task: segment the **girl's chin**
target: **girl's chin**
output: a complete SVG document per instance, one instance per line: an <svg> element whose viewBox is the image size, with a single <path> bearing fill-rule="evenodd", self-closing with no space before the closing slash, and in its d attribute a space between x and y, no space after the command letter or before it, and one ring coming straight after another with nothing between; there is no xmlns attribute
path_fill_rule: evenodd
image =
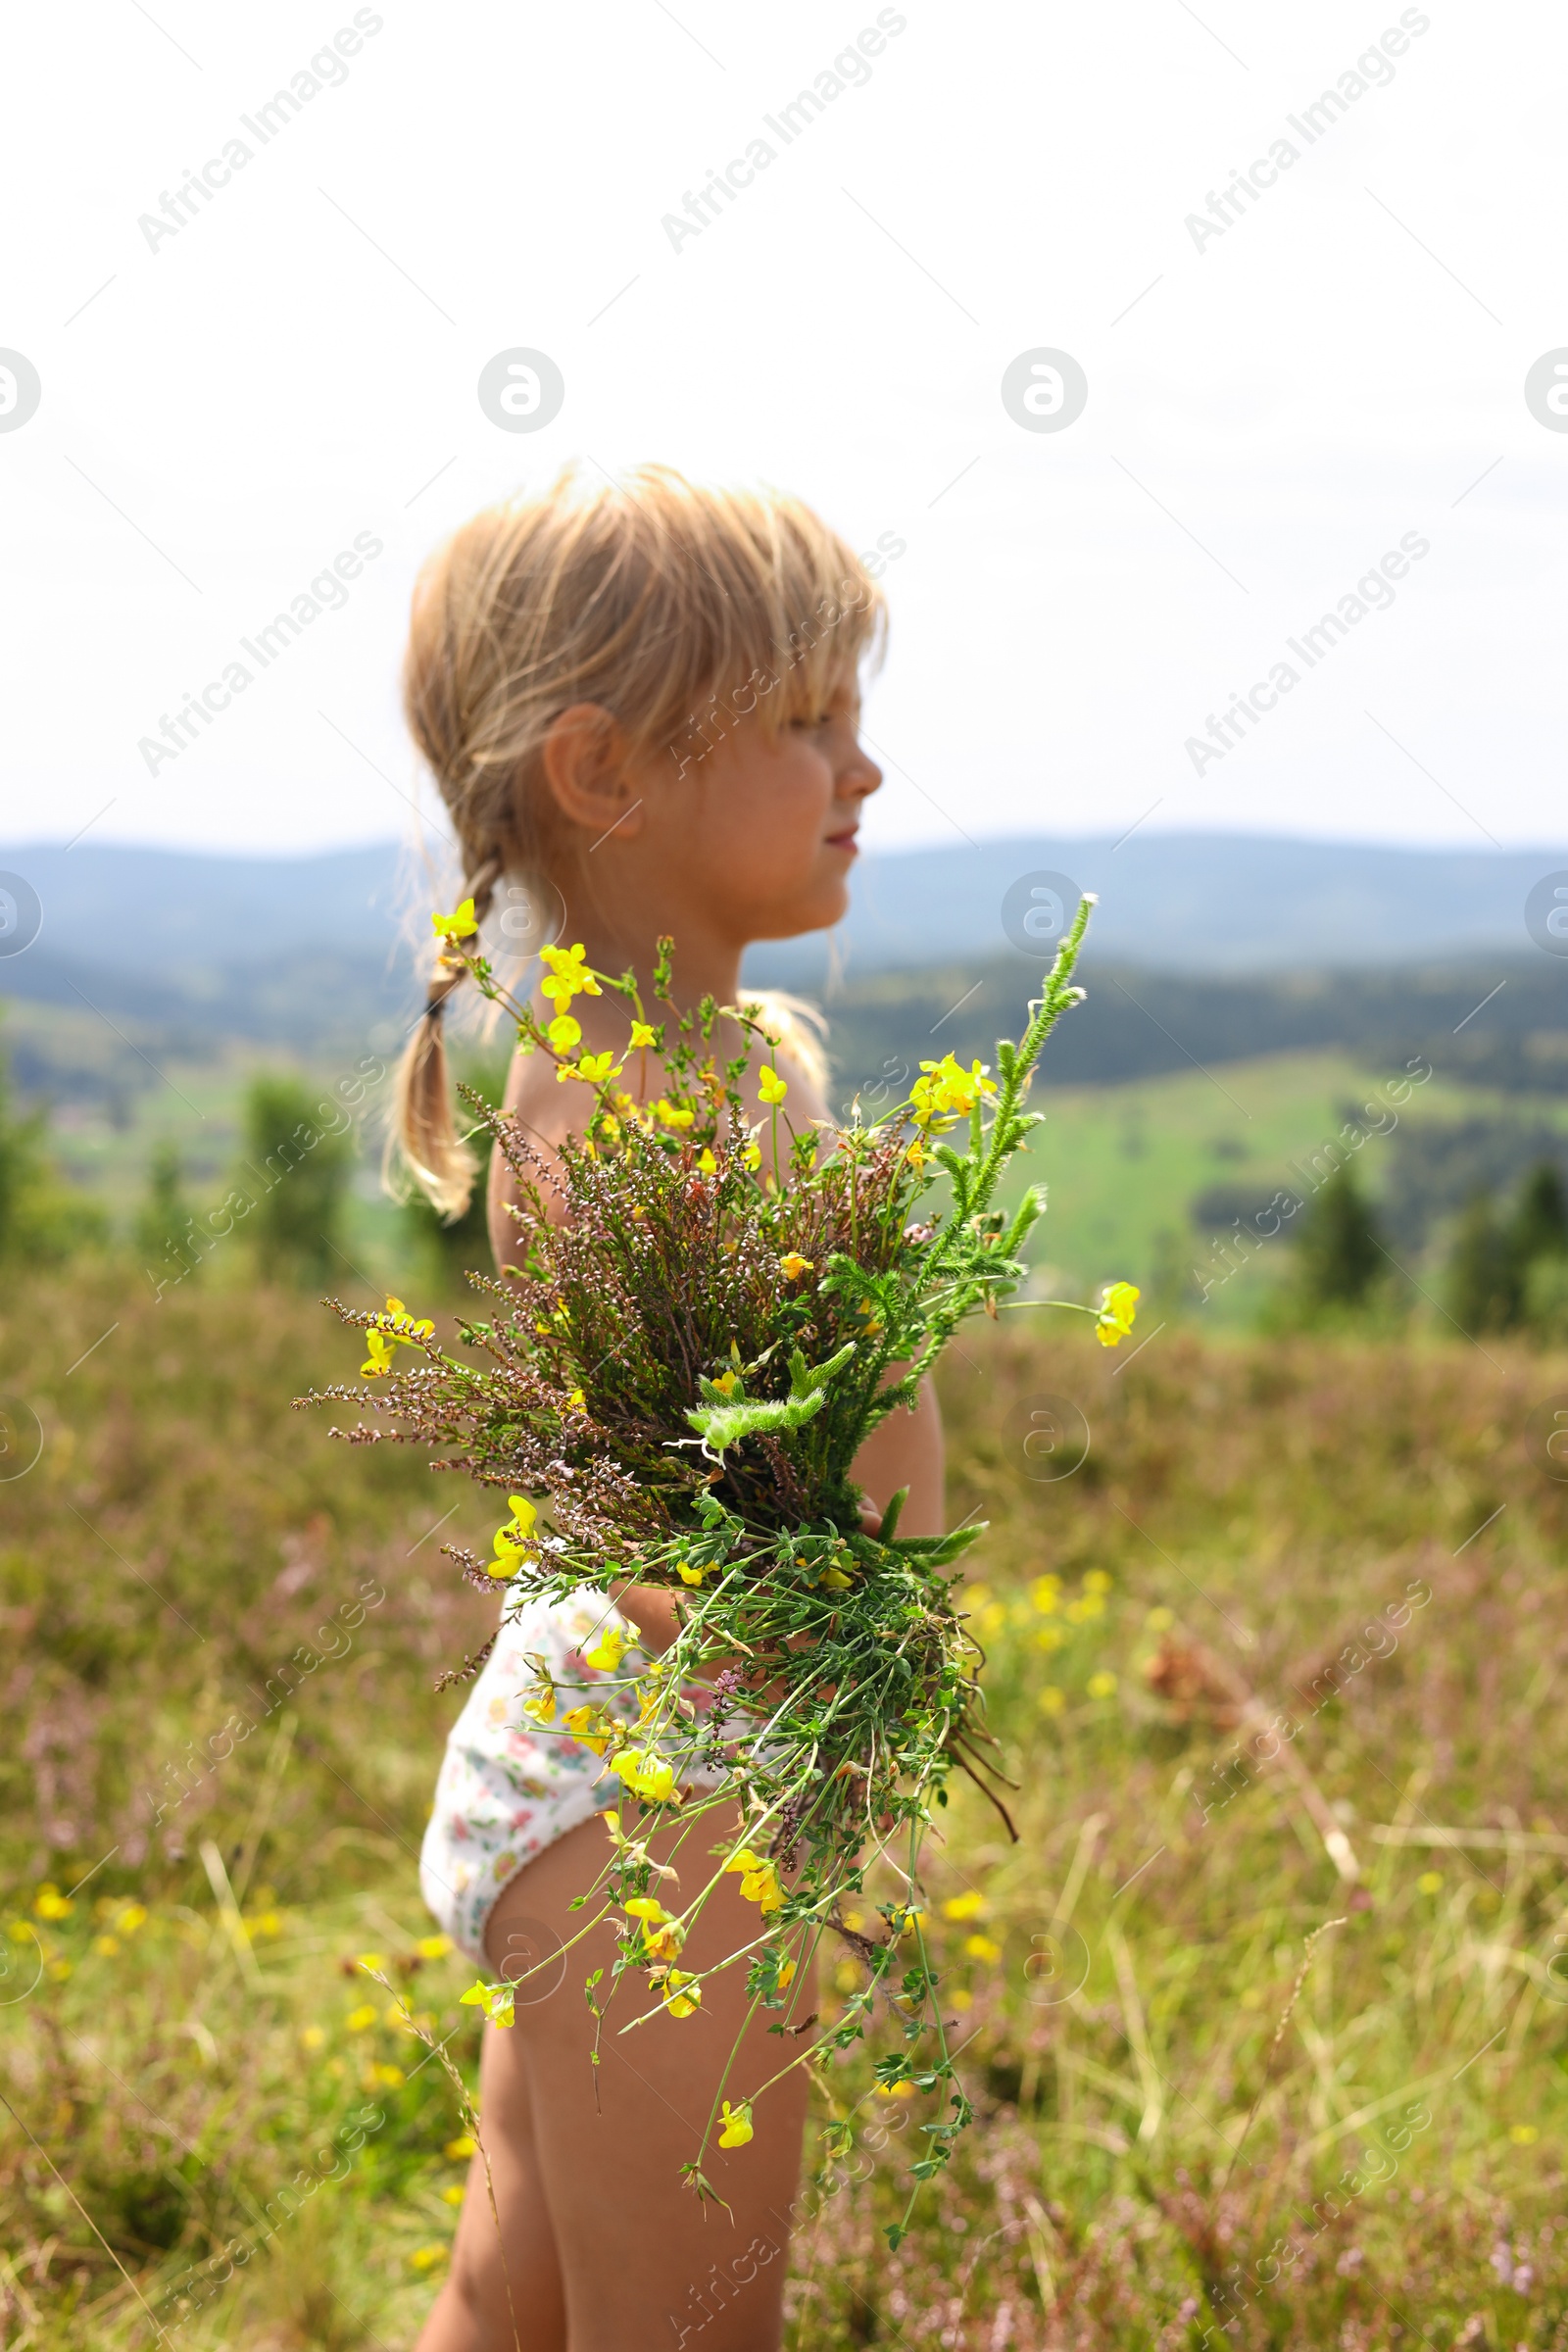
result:
<svg viewBox="0 0 1568 2352"><path fill-rule="evenodd" d="M760 940L781 940L830 928L843 919L850 904L850 892L843 877L823 878L791 902L760 910L753 936Z"/></svg>

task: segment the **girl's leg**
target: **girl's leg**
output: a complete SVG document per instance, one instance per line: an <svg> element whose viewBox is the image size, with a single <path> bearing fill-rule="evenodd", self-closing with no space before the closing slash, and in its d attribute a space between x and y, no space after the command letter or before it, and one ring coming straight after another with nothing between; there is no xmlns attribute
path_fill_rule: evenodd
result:
<svg viewBox="0 0 1568 2352"><path fill-rule="evenodd" d="M493 2216L482 2155L472 2160L455 2242L453 2267L418 2340L417 2352L566 2352L567 2339L561 2269L537 2165L527 2066L509 2035L486 2027L481 2055L479 2106L497 2211ZM505 2264L495 2222L498 2214L505 2242Z"/></svg>
<svg viewBox="0 0 1568 2352"><path fill-rule="evenodd" d="M485 2144L515 2116L532 2121L527 2162L509 2171L509 2180L541 2196L559 2261L567 2337L527 2332L535 2318L517 2298L522 2352L569 2341L570 2351L773 2352L781 2339L783 2287L808 2089L801 2069L756 2100L753 2141L728 2151L710 2141L703 2168L725 2204L703 2203L682 2179L719 2094L738 2105L808 2039L767 2033L782 2013L760 2010L749 2026L744 1962L709 1982L698 2013L678 2021L661 2012L627 2034L619 2030L653 2003L643 1978L624 1978L607 2013L598 2068L591 2064L596 2026L582 1988L591 1970L603 1967L602 1999L616 1947L608 1922L591 1932L536 1983L553 1988L534 2000L520 1984L514 2029L486 2031ZM575 1830L526 1867L501 1894L486 1939L493 1965L567 1942L583 1926L570 1900L588 1889L606 1857L608 1832L597 1818ZM756 1936L760 1915L729 1876L713 1891L682 1956L682 1966L701 1971ZM687 1900L715 1869L710 1848L739 1841L739 1811L725 1807L707 1814L677 1850L678 1826L658 1833L651 1849L678 1869ZM496 2190L512 2274L539 2278L540 2214L525 2223L514 2204L502 2203L499 2166ZM488 2336L451 2339L452 2352L512 2352L505 2313ZM463 2210L475 2262L480 2226L495 2235L478 2180ZM800 2024L814 2007L811 1983L797 1979L785 2024ZM446 2338L433 2338L420 2352L448 2352Z"/></svg>

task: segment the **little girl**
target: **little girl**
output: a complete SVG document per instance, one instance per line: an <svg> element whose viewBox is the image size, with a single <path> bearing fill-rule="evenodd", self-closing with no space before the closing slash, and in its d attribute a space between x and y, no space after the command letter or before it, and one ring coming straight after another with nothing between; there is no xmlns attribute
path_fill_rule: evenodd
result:
<svg viewBox="0 0 1568 2352"><path fill-rule="evenodd" d="M879 648L885 621L879 591L847 545L797 500L705 490L652 466L620 488L585 489L568 473L546 496L482 513L436 554L417 584L405 677L408 721L450 810L479 920L506 880L523 881L599 969L636 969L647 1002L660 935L672 935L677 1001L736 1003L745 947L827 927L843 917L862 803L882 778L858 742L859 663ZM638 2352L658 2346L751 2352L776 2347L808 2092L799 2069L758 2100L754 2142L705 2159L724 2203L702 2203L682 2181L748 2006L741 1967L709 1981L700 2014L678 2024L662 2014L621 2038L612 2009L597 2067L584 1977L615 1958L609 1922L541 1969L582 1926L572 1908L608 1857L603 1812L619 1792L588 1746L530 1725L520 1703L541 1653L572 1683L596 1679L578 1644L610 1619L633 1644L619 1672L667 1648L676 1628L669 1594L637 1586L562 1604L530 1603L505 1628L451 1735L421 1859L421 1886L436 1917L488 1977L521 1977L512 2029L484 2028L480 2100L497 2214L476 2156L447 2278L418 2352ZM400 1078L401 1146L416 1181L448 1216L466 1205L475 1171L454 1126L442 1041L443 1006L463 976L439 968ZM942 1531L942 1453L934 1398L880 1425L857 1465L871 1509L907 1485L903 1533ZM581 1115L582 1089L558 1083L546 1057L515 1056L505 1107L547 1157ZM826 1115L821 1048L787 999L764 1008L797 1127ZM684 1962L703 1970L748 1940L750 1914L727 1876L697 1921ZM620 1046L625 1017L611 996L576 1000L584 1054ZM488 1222L499 1266L519 1254L507 1169L493 1158ZM743 2040L733 2081L761 2082L783 2062L760 2016ZM740 1814L718 1811L713 1835L734 1841Z"/></svg>

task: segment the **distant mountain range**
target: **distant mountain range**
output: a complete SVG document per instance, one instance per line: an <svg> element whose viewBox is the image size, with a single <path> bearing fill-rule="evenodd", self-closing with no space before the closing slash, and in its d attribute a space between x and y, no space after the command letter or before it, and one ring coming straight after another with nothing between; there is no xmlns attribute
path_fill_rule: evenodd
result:
<svg viewBox="0 0 1568 2352"><path fill-rule="evenodd" d="M1542 875L1568 862L1568 851L1426 851L1260 836L1138 833L1122 838L1027 837L865 855L856 874L854 905L833 951L846 971L913 967L1006 954L1003 905L1013 885L1038 872L1061 874L1102 897L1092 935L1098 955L1146 968L1210 974L1365 966L1527 951L1523 901ZM38 844L0 850L0 868L22 872L43 901L43 929L33 949L0 964L0 987L28 995L54 995L30 975L88 963L201 996L216 974L274 964L300 953L347 958L392 976L410 965L398 911L422 907L438 885L415 876L408 854L391 844L296 858L198 855L84 842L70 850ZM830 950L822 938L757 950L758 976L825 972Z"/></svg>
<svg viewBox="0 0 1568 2352"><path fill-rule="evenodd" d="M1231 835L1136 835L1125 840L1031 838L867 856L858 871L853 911L837 935L757 949L747 976L824 996L833 1017L836 1065L851 1086L928 1043L988 1051L1000 1012L1019 1010L1050 951L1051 885L1041 875L1101 894L1085 963L1093 1003L1054 1064L1058 1078L1109 1078L1335 1041L1360 1048L1446 1032L1505 974L1509 983L1484 1022L1465 1023L1452 1052L1497 1068L1496 1084L1561 1090L1568 965L1534 947L1522 919L1526 896L1568 853L1417 851ZM143 1083L137 1056L200 1061L234 1044L318 1055L368 1038L386 1053L417 1011L428 906L444 888L392 844L301 858L209 857L86 843L0 850L0 870L21 873L42 901L42 930L23 954L0 955L0 997L13 1000L8 1051L24 1091L80 1100Z"/></svg>

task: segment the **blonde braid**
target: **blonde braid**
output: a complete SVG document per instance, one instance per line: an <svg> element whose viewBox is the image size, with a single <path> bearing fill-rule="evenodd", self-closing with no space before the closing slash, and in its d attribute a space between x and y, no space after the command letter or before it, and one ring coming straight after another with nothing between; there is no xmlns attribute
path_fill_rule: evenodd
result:
<svg viewBox="0 0 1568 2352"><path fill-rule="evenodd" d="M478 1167L473 1155L455 1128L444 1030L445 1004L466 977L465 968L438 957L430 976L425 1006L398 1070L394 1119L385 1173L389 1188L407 1194L409 1176L448 1222L454 1222L467 1208ZM461 945L474 946L506 868L500 852L493 849L464 880L462 895L473 900L476 929Z"/></svg>

